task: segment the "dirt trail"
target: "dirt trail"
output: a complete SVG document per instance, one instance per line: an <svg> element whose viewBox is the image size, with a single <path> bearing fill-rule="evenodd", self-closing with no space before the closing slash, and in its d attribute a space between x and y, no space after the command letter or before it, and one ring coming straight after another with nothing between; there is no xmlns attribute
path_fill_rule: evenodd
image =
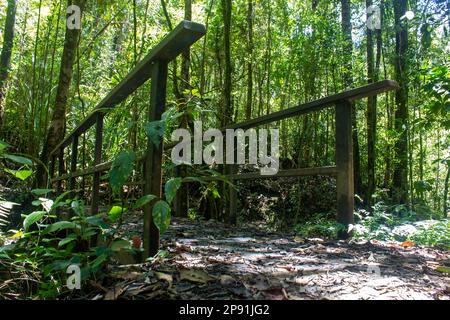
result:
<svg viewBox="0 0 450 320"><path fill-rule="evenodd" d="M163 248L169 254L148 264L113 267L110 280L111 286L101 288L105 292L95 295L94 299L115 299L119 298L134 299L441 299L450 300L450 279L448 275L436 271L436 267L449 265L449 252L413 246L403 248L400 244L373 241L361 243L340 241L326 242L319 239L301 240L292 235L268 233L254 226L235 228L214 221L204 222L176 219L162 239Z"/></svg>

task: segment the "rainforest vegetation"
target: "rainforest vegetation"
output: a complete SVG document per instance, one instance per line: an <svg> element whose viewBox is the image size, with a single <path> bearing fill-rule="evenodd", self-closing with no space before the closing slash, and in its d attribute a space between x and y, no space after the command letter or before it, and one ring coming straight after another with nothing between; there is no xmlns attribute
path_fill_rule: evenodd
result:
<svg viewBox="0 0 450 320"><path fill-rule="evenodd" d="M187 230L176 232L171 227L191 223L209 226L213 236L229 228L251 230L256 225L269 234L290 235L294 244L318 238L336 244L343 233L352 236L344 241L395 245L405 250L431 250L445 260L432 267L448 281L450 233L450 0L229 0L0 0L0 299L57 298L142 297L128 286L111 294L109 287L117 287L117 278L110 277L112 266L139 261L147 264L146 276L163 286L142 298L179 298L171 282L188 281L202 285L215 281L227 283L227 278L176 267L170 257L181 252L195 252L172 239L186 233L186 237L202 237ZM219 165L173 166L168 148L162 151L163 194L150 194L143 184L142 157L148 145L170 146L172 131L181 127L194 133L194 121L202 121L204 128L223 128L384 80L395 80L399 89L358 100L352 105L351 117L353 153L354 223L343 225L336 220L336 179L326 176L234 181L227 179L227 169ZM97 148L95 127L79 135L74 149L69 143L55 169L51 153L147 55L168 34L184 19L204 25L207 32L168 64L167 103L161 120L149 121L153 77L122 102L104 112L103 139L99 152ZM334 107L260 126L279 129L280 170L333 166L335 162L336 118ZM152 218L163 240L157 255L148 257L142 252L147 239L142 235L143 209L152 207ZM108 161L110 165L103 171L62 182L52 180L56 171L62 175L73 169L83 170ZM71 291L65 286L68 266L80 265L83 291ZM229 188L236 190L236 217L227 212L233 196ZM166 262L175 268L170 272L150 271ZM252 172L251 165L238 167L238 173ZM273 299L270 295L259 296L261 289L250 297ZM295 295L289 290L280 297L291 298ZM192 297L209 298L191 290Z"/></svg>

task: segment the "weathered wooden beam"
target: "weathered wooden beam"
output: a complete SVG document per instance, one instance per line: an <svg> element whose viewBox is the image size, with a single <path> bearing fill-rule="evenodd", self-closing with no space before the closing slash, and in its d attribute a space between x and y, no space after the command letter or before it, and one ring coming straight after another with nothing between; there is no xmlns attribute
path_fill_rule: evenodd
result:
<svg viewBox="0 0 450 320"><path fill-rule="evenodd" d="M163 138L157 146L147 137L147 149L145 157L144 170L144 181L146 182L144 186L144 195L152 194L160 198L162 197L162 171L163 149ZM166 100L166 91L168 71L168 65L166 61L157 61L152 66L151 72L152 74L151 93L148 117L148 122L159 121L165 110ZM160 235L159 230L154 223L152 215L152 211L154 203L149 203L144 208L144 257L147 258L155 255L159 249Z"/></svg>
<svg viewBox="0 0 450 320"><path fill-rule="evenodd" d="M240 123L229 126L225 129L247 129L282 120L292 117L313 112L316 112L328 107L332 106L338 102L343 100L352 101L363 98L398 89L399 87L396 81L385 80L376 83L357 88L320 99L304 104L277 112Z"/></svg>
<svg viewBox="0 0 450 320"><path fill-rule="evenodd" d="M231 174L226 176L227 179L232 180L244 180L267 179L273 179L293 177L312 176L318 175L327 176L335 176L339 173L337 167L333 167L328 167L306 168L285 170L281 170L275 175L262 175L258 172L247 173L237 174ZM216 177L208 177L204 179L209 181L213 180L220 180Z"/></svg>
<svg viewBox="0 0 450 320"><path fill-rule="evenodd" d="M336 104L336 164L338 172L336 185L337 189L337 221L347 227L350 224L354 223L354 179L352 133L352 101L343 100ZM349 236L346 231L345 232L341 232L340 237L345 238Z"/></svg>
<svg viewBox="0 0 450 320"><path fill-rule="evenodd" d="M160 61L169 62L188 48L205 34L206 30L203 25L189 21L183 21L174 29L150 51L150 53L131 70L125 78L114 88L110 92L95 108L93 112L66 137L51 153L51 155L61 148L67 147L70 143L74 135L80 135L86 131L95 124L96 114L103 112L105 108L113 108L124 100L151 77L151 65L156 61Z"/></svg>
<svg viewBox="0 0 450 320"><path fill-rule="evenodd" d="M73 177L79 177L91 175L95 173L101 173L107 171L111 169L113 163L112 161L108 161L108 162L101 163L92 167L90 167L70 173L61 175L61 176L54 177L51 181L53 183L60 181L68 180ZM138 153L137 160L138 161L143 161L144 159L143 153Z"/></svg>
<svg viewBox="0 0 450 320"><path fill-rule="evenodd" d="M102 157L103 135L103 124L104 114L97 114L96 121L95 149L94 152L94 165L100 165ZM92 193L91 214L94 215L98 213L99 201L99 195L100 177L101 171L95 171L93 177Z"/></svg>

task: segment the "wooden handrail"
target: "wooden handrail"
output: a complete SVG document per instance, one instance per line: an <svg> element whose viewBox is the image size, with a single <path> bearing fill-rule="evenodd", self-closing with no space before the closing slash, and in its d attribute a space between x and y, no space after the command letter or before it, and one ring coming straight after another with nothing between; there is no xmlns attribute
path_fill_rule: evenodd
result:
<svg viewBox="0 0 450 320"><path fill-rule="evenodd" d="M123 101L145 82L151 78L151 66L156 61L162 61L169 62L188 48L206 33L205 26L189 21L183 21L174 29L160 42L156 45L144 59L137 64L119 84L111 90L109 94L96 106L91 114L86 118L61 142L52 150L50 155L56 155L59 149L67 147L72 141L74 137L80 135L94 125L96 121L96 117L98 113L102 113L104 108L113 108Z"/></svg>
<svg viewBox="0 0 450 320"><path fill-rule="evenodd" d="M349 90L333 95L283 110L240 123L231 125L225 129L247 129L282 120L295 116L319 111L325 108L332 106L336 103L344 100L353 101L386 92L399 89L397 82L390 80L385 80Z"/></svg>

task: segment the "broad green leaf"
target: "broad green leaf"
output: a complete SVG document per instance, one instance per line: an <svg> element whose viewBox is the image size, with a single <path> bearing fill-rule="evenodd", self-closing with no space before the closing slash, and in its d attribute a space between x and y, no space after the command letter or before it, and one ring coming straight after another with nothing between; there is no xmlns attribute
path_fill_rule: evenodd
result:
<svg viewBox="0 0 450 320"><path fill-rule="evenodd" d="M29 159L25 157L21 156L19 156L8 154L4 154L3 156L8 159L14 162L25 165L33 165L33 162Z"/></svg>
<svg viewBox="0 0 450 320"><path fill-rule="evenodd" d="M91 225L100 227L102 229L107 229L109 228L109 224L104 221L104 219L99 216L90 216L86 218L86 222Z"/></svg>
<svg viewBox="0 0 450 320"><path fill-rule="evenodd" d="M111 246L111 250L115 251L119 251L122 249L131 249L131 245L129 241L122 239L118 239L113 242Z"/></svg>
<svg viewBox="0 0 450 320"><path fill-rule="evenodd" d="M103 254L99 256L91 262L90 267L95 270L96 269L104 262L108 259L108 255L107 254Z"/></svg>
<svg viewBox="0 0 450 320"><path fill-rule="evenodd" d="M66 229L75 229L77 226L78 225L74 223L69 221L60 221L50 225L46 228L44 232L47 233L55 232Z"/></svg>
<svg viewBox="0 0 450 320"><path fill-rule="evenodd" d="M166 201L170 204L173 200L178 190L181 186L182 180L182 178L173 178L166 182L165 187L165 195Z"/></svg>
<svg viewBox="0 0 450 320"><path fill-rule="evenodd" d="M206 182L200 178L196 177L187 177L183 179L183 182L187 182L185 183L192 182L197 182L202 184L206 184Z"/></svg>
<svg viewBox="0 0 450 320"><path fill-rule="evenodd" d="M436 271L443 273L447 273L450 274L450 267L440 266L436 268Z"/></svg>
<svg viewBox="0 0 450 320"><path fill-rule="evenodd" d="M155 121L151 122L144 126L144 128L151 142L157 147L159 147L164 136L165 130L165 121L163 120L158 120L160 121Z"/></svg>
<svg viewBox="0 0 450 320"><path fill-rule="evenodd" d="M151 195L146 195L137 200L134 206L133 207L134 209L138 209L141 208L152 201L157 198L155 195L153 195L149 194Z"/></svg>
<svg viewBox="0 0 450 320"><path fill-rule="evenodd" d="M6 167L5 172L7 172L19 179L23 181L30 177L33 173L33 171L29 170L12 170L7 168Z"/></svg>
<svg viewBox="0 0 450 320"><path fill-rule="evenodd" d="M170 207L168 203L162 200L159 200L153 207L152 214L154 223L158 228L162 234L166 231L170 224L171 215L171 211Z"/></svg>
<svg viewBox="0 0 450 320"><path fill-rule="evenodd" d="M26 216L26 217L23 223L23 225L26 232L28 230L30 226L39 221L43 218L46 213L45 211L36 211Z"/></svg>
<svg viewBox="0 0 450 320"><path fill-rule="evenodd" d="M109 172L109 181L112 189L115 194L118 194L131 173L132 173L136 156L134 152L121 152L115 159Z"/></svg>
<svg viewBox="0 0 450 320"><path fill-rule="evenodd" d="M108 213L108 216L111 221L114 222L118 221L121 218L123 214L126 210L120 206L113 206Z"/></svg>
<svg viewBox="0 0 450 320"><path fill-rule="evenodd" d="M69 234L67 237L59 241L58 246L61 247L71 242L76 240L77 238L78 237L74 234Z"/></svg>
<svg viewBox="0 0 450 320"><path fill-rule="evenodd" d="M68 268L72 263L72 261L70 260L59 260L55 261L48 266L49 270L49 271L64 270Z"/></svg>
<svg viewBox="0 0 450 320"><path fill-rule="evenodd" d="M53 189L34 189L30 192L33 194L37 196L40 196L45 195L54 191Z"/></svg>
<svg viewBox="0 0 450 320"><path fill-rule="evenodd" d="M10 147L10 145L0 140L0 152L4 151L5 150Z"/></svg>

